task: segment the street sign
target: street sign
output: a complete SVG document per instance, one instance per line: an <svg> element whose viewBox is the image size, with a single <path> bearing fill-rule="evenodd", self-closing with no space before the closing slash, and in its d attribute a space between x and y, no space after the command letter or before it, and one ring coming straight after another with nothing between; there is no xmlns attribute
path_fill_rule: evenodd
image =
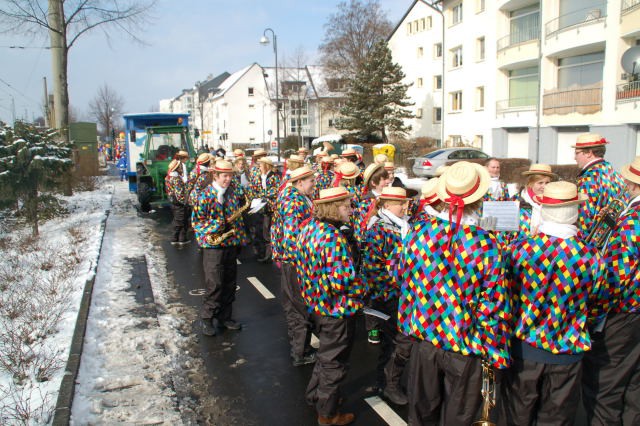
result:
<svg viewBox="0 0 640 426"><path fill-rule="evenodd" d="M271 142L271 148L277 148L277 140L276 142L275 140Z"/></svg>
<svg viewBox="0 0 640 426"><path fill-rule="evenodd" d="M271 136L273 132L271 131L273 130L268 130L267 134L270 136Z"/></svg>
<svg viewBox="0 0 640 426"><path fill-rule="evenodd" d="M210 134L213 132L209 130L204 130L200 132L202 133L200 134Z"/></svg>

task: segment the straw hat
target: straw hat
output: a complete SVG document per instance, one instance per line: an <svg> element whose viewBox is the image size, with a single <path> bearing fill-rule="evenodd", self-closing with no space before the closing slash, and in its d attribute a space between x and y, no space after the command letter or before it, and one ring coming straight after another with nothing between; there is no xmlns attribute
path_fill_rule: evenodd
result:
<svg viewBox="0 0 640 426"><path fill-rule="evenodd" d="M565 181L559 181L555 182L551 182L545 186L542 196L535 196L535 201L544 206L555 207L567 206L581 203L587 201L587 195L577 192L577 187L575 184Z"/></svg>
<svg viewBox="0 0 640 426"><path fill-rule="evenodd" d="M337 154L331 154L330 157L334 160L340 158Z"/></svg>
<svg viewBox="0 0 640 426"><path fill-rule="evenodd" d="M344 150L341 155L342 157L353 156L357 156L357 151L354 149L353 148L349 148L349 149Z"/></svg>
<svg viewBox="0 0 640 426"><path fill-rule="evenodd" d="M289 176L289 182L294 182L298 180L306 178L314 175L315 172L308 166L303 166L299 168L292 171L291 172Z"/></svg>
<svg viewBox="0 0 640 426"><path fill-rule="evenodd" d="M320 190L319 198L313 201L316 204L320 204L334 202L343 200L351 197L351 195L343 186L339 186L326 189Z"/></svg>
<svg viewBox="0 0 640 426"><path fill-rule="evenodd" d="M377 154L374 158L374 163L379 164L383 164L388 161L389 161L388 156L384 154Z"/></svg>
<svg viewBox="0 0 640 426"><path fill-rule="evenodd" d="M299 147L298 151L298 154L302 155L306 155L309 151L309 149L305 147Z"/></svg>
<svg viewBox="0 0 640 426"><path fill-rule="evenodd" d="M436 178L442 175L450 166L444 165L440 165L442 166L437 167L434 174Z"/></svg>
<svg viewBox="0 0 640 426"><path fill-rule="evenodd" d="M233 173L234 171L232 164L228 161L220 159L216 161L214 166L213 169L214 172L223 173Z"/></svg>
<svg viewBox="0 0 640 426"><path fill-rule="evenodd" d="M288 158L287 162L294 162L302 164L305 162L304 157L294 154Z"/></svg>
<svg viewBox="0 0 640 426"><path fill-rule="evenodd" d="M203 164L209 162L210 162L213 157L211 154L207 153L202 153L197 157L196 164Z"/></svg>
<svg viewBox="0 0 640 426"><path fill-rule="evenodd" d="M529 170L522 172L522 176L539 175L547 176L553 179L557 179L558 175L552 172L551 166L546 164L532 164L529 169Z"/></svg>
<svg viewBox="0 0 640 426"><path fill-rule="evenodd" d="M340 164L350 161L345 158L340 157L335 159L334 160L334 167L336 167Z"/></svg>
<svg viewBox="0 0 640 426"><path fill-rule="evenodd" d="M267 154L267 152L263 149L257 149L253 154L252 156L255 158L255 157L266 156Z"/></svg>
<svg viewBox="0 0 640 426"><path fill-rule="evenodd" d="M235 149L233 150L233 154L236 158L240 157L244 157L245 156L245 152L241 149Z"/></svg>
<svg viewBox="0 0 640 426"><path fill-rule="evenodd" d="M603 146L610 143L599 134L595 133L583 133L577 137L576 144L571 147L578 149L585 148L591 148L599 146Z"/></svg>
<svg viewBox="0 0 640 426"><path fill-rule="evenodd" d="M347 160L346 162L341 163L338 167L336 171L341 174L343 179L355 179L359 175L360 171L356 164Z"/></svg>
<svg viewBox="0 0 640 426"><path fill-rule="evenodd" d="M172 159L168 166L168 173L175 171L181 164L180 160L174 159L173 161Z"/></svg>
<svg viewBox="0 0 640 426"><path fill-rule="evenodd" d="M321 150L316 153L316 157L324 157L328 155L327 151Z"/></svg>
<svg viewBox="0 0 640 426"><path fill-rule="evenodd" d="M333 164L334 160L332 157L323 157L321 161L322 163L326 163Z"/></svg>
<svg viewBox="0 0 640 426"><path fill-rule="evenodd" d="M440 178L436 178L432 178L426 181L421 188L421 200L424 200L424 203L431 204L439 200L437 192L438 183Z"/></svg>
<svg viewBox="0 0 640 426"><path fill-rule="evenodd" d="M366 168L363 174L363 184L364 186L368 186L371 176L378 170L384 167L383 166L382 164L377 164L373 163L366 167Z"/></svg>
<svg viewBox="0 0 640 426"><path fill-rule="evenodd" d="M393 162L387 161L385 163L384 161L384 166L385 170L389 171L393 171L395 170L395 166Z"/></svg>
<svg viewBox="0 0 640 426"><path fill-rule="evenodd" d="M180 157L184 158L188 158L189 156L188 152L184 151L185 150L181 150L176 153L176 158Z"/></svg>
<svg viewBox="0 0 640 426"><path fill-rule="evenodd" d="M258 164L259 163L262 163L267 165L271 167L275 166L274 165L273 162L270 158L264 157L257 159Z"/></svg>
<svg viewBox="0 0 640 426"><path fill-rule="evenodd" d="M379 199L399 201L405 201L409 199L407 193L405 189L400 187L384 187L380 196L379 195Z"/></svg>
<svg viewBox="0 0 640 426"><path fill-rule="evenodd" d="M437 191L439 198L446 202L453 197L459 197L466 206L480 199L486 194L490 184L490 176L486 168L478 164L464 161L461 161L454 164L447 169L439 179Z"/></svg>
<svg viewBox="0 0 640 426"><path fill-rule="evenodd" d="M627 165L622 168L621 173L623 177L635 183L640 185L640 156L637 156L631 164Z"/></svg>

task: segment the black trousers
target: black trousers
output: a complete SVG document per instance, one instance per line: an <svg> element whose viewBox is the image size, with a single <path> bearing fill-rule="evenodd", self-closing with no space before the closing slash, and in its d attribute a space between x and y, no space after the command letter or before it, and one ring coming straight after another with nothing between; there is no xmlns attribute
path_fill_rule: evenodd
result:
<svg viewBox="0 0 640 426"><path fill-rule="evenodd" d="M260 212L251 215L252 241L252 245L255 253L258 258L261 258L271 254L270 247L270 238L271 216L262 212Z"/></svg>
<svg viewBox="0 0 640 426"><path fill-rule="evenodd" d="M582 365L580 361L570 364L546 364L514 357L510 369L505 373L501 396L504 406L506 425L565 425L570 426L574 425L576 414L580 401L580 388L582 369Z"/></svg>
<svg viewBox="0 0 640 426"><path fill-rule="evenodd" d="M481 406L481 382L482 370L480 358L473 356L465 356L458 353L443 350L425 341L413 343L409 366L409 376L407 394L409 402L408 407L408 425L470 425L479 418L479 410Z"/></svg>
<svg viewBox="0 0 640 426"><path fill-rule="evenodd" d="M216 248L203 248L203 265L206 289L201 309L200 316L203 319L217 318L221 321L225 321L231 319L232 315L232 304L235 300L236 290L237 264L236 260L239 252L239 247L233 246L234 247Z"/></svg>
<svg viewBox="0 0 640 426"><path fill-rule="evenodd" d="M173 203L171 205L171 209L173 217L172 225L173 229L173 234L172 241L186 241L186 235L189 225L189 221L190 217L188 215L189 207L183 204Z"/></svg>
<svg viewBox="0 0 640 426"><path fill-rule="evenodd" d="M311 316L303 300L300 285L297 276L297 271L294 265L288 262L283 262L281 278L282 306L285 314L292 357L297 358L303 357L305 352L310 348L311 331L312 325L311 320Z"/></svg>
<svg viewBox="0 0 640 426"><path fill-rule="evenodd" d="M341 385L345 378L349 367L349 359L355 335L355 317L337 318L319 315L313 315L320 344L319 348L316 354L316 362L306 392L306 399L309 404L315 406L319 416L332 417L338 413Z"/></svg>
<svg viewBox="0 0 640 426"><path fill-rule="evenodd" d="M609 315L602 333L594 333L592 337L592 350L586 353L583 359L583 399L589 420L591 425L640 425L640 313L616 313Z"/></svg>

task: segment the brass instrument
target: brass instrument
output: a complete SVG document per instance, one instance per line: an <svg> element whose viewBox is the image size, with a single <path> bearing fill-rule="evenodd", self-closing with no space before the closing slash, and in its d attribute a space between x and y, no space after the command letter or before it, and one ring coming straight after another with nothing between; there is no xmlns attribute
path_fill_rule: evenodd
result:
<svg viewBox="0 0 640 426"><path fill-rule="evenodd" d="M613 199L610 204L602 208L594 218L589 234L585 237L585 241L592 244L600 251L604 249L611 233L615 226L619 217L626 207L625 203L619 199Z"/></svg>
<svg viewBox="0 0 640 426"><path fill-rule="evenodd" d="M205 235L205 242L210 245L216 246L219 245L228 238L235 234L235 229L232 229L226 232L221 232L211 235ZM237 210L230 216L225 220L226 225L229 225L236 221L250 206L251 202L245 192L244 196L245 200L245 204Z"/></svg>
<svg viewBox="0 0 640 426"><path fill-rule="evenodd" d="M495 423L491 422L489 417L490 411L496 405L496 391L495 376L490 361L486 359L482 359L482 383L481 392L483 399L481 418L473 423L473 426L495 426Z"/></svg>

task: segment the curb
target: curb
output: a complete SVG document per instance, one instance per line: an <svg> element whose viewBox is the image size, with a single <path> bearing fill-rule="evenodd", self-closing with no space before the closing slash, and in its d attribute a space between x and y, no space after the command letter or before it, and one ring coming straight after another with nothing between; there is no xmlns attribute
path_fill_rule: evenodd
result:
<svg viewBox="0 0 640 426"><path fill-rule="evenodd" d="M64 375L60 385L59 391L52 422L52 426L62 426L70 424L71 414L71 410L75 392L75 386L81 359L87 322L97 270L100 259L100 254L98 254L97 260L93 269L93 274L92 278L86 281L74 330L67 362ZM109 217L110 211L109 207L101 224L101 230L102 234L100 242L99 252L101 253L106 227L106 223Z"/></svg>

